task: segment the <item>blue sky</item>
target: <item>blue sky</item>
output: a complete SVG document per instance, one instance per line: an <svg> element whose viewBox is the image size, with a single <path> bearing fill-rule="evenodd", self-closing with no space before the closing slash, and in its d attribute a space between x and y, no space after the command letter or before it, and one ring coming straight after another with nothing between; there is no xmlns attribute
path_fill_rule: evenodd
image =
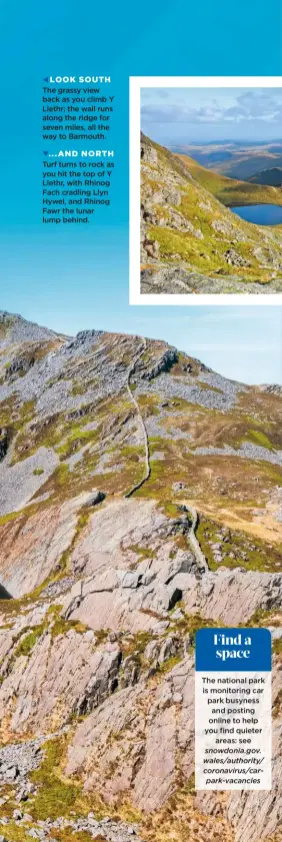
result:
<svg viewBox="0 0 282 842"><path fill-rule="evenodd" d="M205 142L226 139L260 141L282 138L282 89L276 88L170 88L160 87L158 88L143 88L141 94L141 122L144 133L161 143L189 143L193 141Z"/></svg>
<svg viewBox="0 0 282 842"><path fill-rule="evenodd" d="M1 182L0 225L0 308L15 312L66 333L74 333L89 326L162 338L196 356L223 373L249 382L282 381L281 362L281 312L276 308L230 308L129 307L128 300L128 88L130 75L276 75L282 72L280 0L272 0L271 8L266 8L264 0L241 0L229 7L225 0L190 5L186 0L174 0L173 9L169 0L155 0L148 14L140 14L136 26L136 7L128 0L123 0L123 7L110 0L102 14L91 0L85 0L81 16L75 0L63 0L53 9L32 0L24 4L16 0L1 0L2 32L0 36L0 89L2 128L0 136ZM42 171L41 100L43 77L51 75L112 75L112 92L116 97L116 114L112 135L117 165L113 187L113 203L110 212L98 214L96 224L85 226L43 226L41 220L41 175Z"/></svg>

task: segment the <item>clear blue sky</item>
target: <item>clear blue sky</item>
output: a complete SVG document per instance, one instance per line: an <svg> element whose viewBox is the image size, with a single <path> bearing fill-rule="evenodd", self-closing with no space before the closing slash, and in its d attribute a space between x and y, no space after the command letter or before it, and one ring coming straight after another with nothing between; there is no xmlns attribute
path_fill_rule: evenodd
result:
<svg viewBox="0 0 282 842"><path fill-rule="evenodd" d="M282 139L282 89L276 88L170 88L160 87L158 88L143 88L141 95L141 121L143 131L157 141L165 144L216 141L229 140L268 141L276 138Z"/></svg>
<svg viewBox="0 0 282 842"><path fill-rule="evenodd" d="M1 13L3 24L0 40L0 85L2 130L0 138L1 169L0 240L0 308L15 312L66 333L74 333L89 326L160 337L196 356L223 373L250 382L281 381L281 314L278 308L223 308L130 307L128 301L128 75L221 75L280 74L282 70L281 45L281 0L274 0L266 9L264 0L239 0L229 8L225 0L190 5L186 0L174 0L173 9L169 0L155 0L148 14L139 14L136 26L136 6L127 0L121 6L109 0L105 11L89 0L85 0L81 15L76 2L64 0L53 8L31 0L27 3L2 0ZM43 226L41 222L41 185L42 157L40 100L43 77L51 75L112 75L117 110L112 138L117 160L111 212L98 215L96 226ZM263 41L264 49L256 48Z"/></svg>

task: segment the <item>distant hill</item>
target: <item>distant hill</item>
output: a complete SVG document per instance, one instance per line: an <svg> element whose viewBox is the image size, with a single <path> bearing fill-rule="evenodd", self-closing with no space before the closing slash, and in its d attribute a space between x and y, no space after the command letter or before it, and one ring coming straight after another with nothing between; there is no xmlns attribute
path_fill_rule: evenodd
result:
<svg viewBox="0 0 282 842"><path fill-rule="evenodd" d="M276 163L277 167L282 167L282 154L275 154L271 153L266 150L262 152L253 154L252 150L241 155L239 153L233 157L233 160L220 163L219 165L215 165L214 168L229 177L243 180L247 180L261 171L272 168Z"/></svg>
<svg viewBox="0 0 282 842"><path fill-rule="evenodd" d="M182 154L193 157L200 165L211 168L215 165L224 163L228 161L233 161L234 157L234 152L233 147L230 149L223 146L219 148L215 148L208 146L207 149L205 147L177 145L170 147L171 151L177 154Z"/></svg>
<svg viewBox="0 0 282 842"><path fill-rule="evenodd" d="M173 146L172 151L183 155L190 156L200 164L209 169L227 176L233 179L248 180L259 173L264 170L278 167L282 167L282 145L280 141L269 143L260 143L262 144L244 142L238 143L227 141L206 144L188 144L180 146Z"/></svg>
<svg viewBox="0 0 282 842"><path fill-rule="evenodd" d="M248 181L252 183L271 186L280 187L282 184L282 167L272 167L258 172L249 178Z"/></svg>

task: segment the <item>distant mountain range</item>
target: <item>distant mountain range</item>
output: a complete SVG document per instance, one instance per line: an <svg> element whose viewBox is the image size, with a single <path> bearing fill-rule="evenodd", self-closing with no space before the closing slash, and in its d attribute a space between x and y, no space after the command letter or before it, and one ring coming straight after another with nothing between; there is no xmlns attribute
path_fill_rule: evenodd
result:
<svg viewBox="0 0 282 842"><path fill-rule="evenodd" d="M231 178L243 180L248 179L262 171L276 167L282 167L282 142L278 141L267 143L249 143L239 142L223 141L219 143L214 142L212 143L179 145L171 147L171 151L190 156L203 166L221 173ZM270 183L268 182L257 182L260 183Z"/></svg>

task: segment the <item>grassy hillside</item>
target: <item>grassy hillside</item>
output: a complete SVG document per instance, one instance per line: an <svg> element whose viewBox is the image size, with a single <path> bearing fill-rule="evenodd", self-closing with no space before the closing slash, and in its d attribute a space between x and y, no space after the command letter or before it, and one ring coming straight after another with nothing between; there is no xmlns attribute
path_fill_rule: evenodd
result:
<svg viewBox="0 0 282 842"><path fill-rule="evenodd" d="M277 188L235 181L207 170L186 156L174 155L164 148L143 137L141 145L141 264L144 268L162 266L177 267L213 278L217 276L238 281L257 282L267 284L282 278L282 235L280 227L259 226L245 222L229 210L230 205L261 203L282 204L282 192Z"/></svg>
<svg viewBox="0 0 282 842"><path fill-rule="evenodd" d="M209 191L221 202L227 207L234 206L264 203L282 205L282 191L274 186L269 186L269 182L261 183L260 180L257 184L259 174L247 182L236 180L215 172L202 166L190 157L183 155L178 155L199 184ZM272 172L271 169L265 172ZM282 169L281 172L281 181L282 179Z"/></svg>

